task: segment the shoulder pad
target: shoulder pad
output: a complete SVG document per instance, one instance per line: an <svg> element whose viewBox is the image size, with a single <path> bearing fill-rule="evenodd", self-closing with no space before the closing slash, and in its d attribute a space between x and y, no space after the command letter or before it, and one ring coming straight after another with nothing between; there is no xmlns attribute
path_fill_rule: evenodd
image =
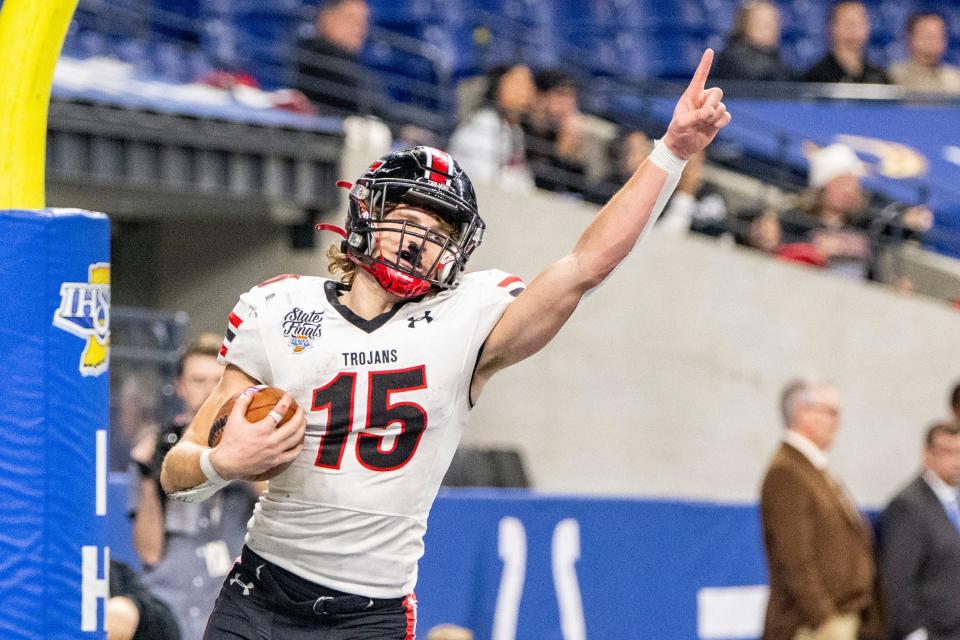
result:
<svg viewBox="0 0 960 640"><path fill-rule="evenodd" d="M255 286L241 296L241 300L256 309L278 298L285 299L295 291L302 282L300 274L283 274L267 280Z"/></svg>

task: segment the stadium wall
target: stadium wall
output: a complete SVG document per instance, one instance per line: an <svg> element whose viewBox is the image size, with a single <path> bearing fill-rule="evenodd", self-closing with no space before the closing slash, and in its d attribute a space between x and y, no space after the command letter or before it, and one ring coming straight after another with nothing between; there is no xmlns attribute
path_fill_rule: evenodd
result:
<svg viewBox="0 0 960 640"><path fill-rule="evenodd" d="M959 314L936 300L898 296L890 290L775 261L747 251L695 237L672 237L655 232L598 291L592 294L550 348L492 380L474 412L466 443L520 447L536 487L548 491L734 501L754 501L762 471L779 437L778 392L796 374L818 375L839 383L845 399L844 427L835 448L835 465L860 501L878 506L916 470L924 427L945 413L947 388L960 374ZM226 316L241 291L279 272L322 273L328 233L315 251L291 252L284 232L265 222L179 223L159 224L150 279L155 305L189 311L193 330L223 331ZM480 203L490 230L472 266L477 269L496 266L531 280L542 267L569 251L596 208L546 194L516 195L480 188Z"/></svg>

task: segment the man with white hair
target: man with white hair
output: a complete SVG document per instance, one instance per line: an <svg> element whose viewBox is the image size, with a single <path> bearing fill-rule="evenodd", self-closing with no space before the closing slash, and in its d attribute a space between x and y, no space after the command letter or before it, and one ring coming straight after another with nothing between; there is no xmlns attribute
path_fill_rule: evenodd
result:
<svg viewBox="0 0 960 640"><path fill-rule="evenodd" d="M764 541L768 563L770 591L763 640L853 640L884 637L876 586L876 573L871 532L853 501L827 468L827 453L831 448L840 425L840 395L832 384L798 379L788 384L782 392L781 405L786 430L782 445L773 457L762 484L760 507Z"/></svg>

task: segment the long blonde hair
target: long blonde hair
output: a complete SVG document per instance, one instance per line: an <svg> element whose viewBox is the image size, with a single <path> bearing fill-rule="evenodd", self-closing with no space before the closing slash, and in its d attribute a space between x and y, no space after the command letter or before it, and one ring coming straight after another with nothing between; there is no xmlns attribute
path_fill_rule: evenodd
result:
<svg viewBox="0 0 960 640"><path fill-rule="evenodd" d="M357 264L353 261L342 251L340 242L330 244L326 252L326 256L328 260L328 271L335 276L339 276L339 281L348 286L352 285L354 279L356 274Z"/></svg>

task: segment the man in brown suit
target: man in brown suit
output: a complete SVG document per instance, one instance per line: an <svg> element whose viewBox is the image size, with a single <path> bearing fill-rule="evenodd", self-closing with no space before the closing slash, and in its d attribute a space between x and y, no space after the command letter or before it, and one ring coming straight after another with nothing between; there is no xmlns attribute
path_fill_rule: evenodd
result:
<svg viewBox="0 0 960 640"><path fill-rule="evenodd" d="M851 640L881 638L883 633L879 604L872 538L868 525L851 499L827 469L827 455L840 425L840 398L836 388L828 384L796 380L785 387L781 400L786 430L783 443L772 459L762 485L760 506L764 540L770 577L770 593L766 614L763 640Z"/></svg>

